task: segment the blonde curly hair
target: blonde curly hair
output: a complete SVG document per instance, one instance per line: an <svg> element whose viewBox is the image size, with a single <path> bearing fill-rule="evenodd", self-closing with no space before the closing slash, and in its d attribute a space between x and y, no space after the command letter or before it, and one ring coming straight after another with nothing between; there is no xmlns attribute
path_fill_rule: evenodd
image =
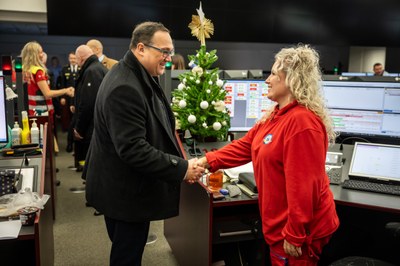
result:
<svg viewBox="0 0 400 266"><path fill-rule="evenodd" d="M27 43L26 43L21 52L22 62L22 68L24 79L28 81L32 77L31 68L33 66L37 66L43 68L47 73L47 69L45 65L42 61L40 57L40 52L41 54L42 49L41 45L37 42L36 41L32 41Z"/></svg>
<svg viewBox="0 0 400 266"><path fill-rule="evenodd" d="M322 75L320 70L319 61L319 53L308 45L300 44L295 47L289 48L284 48L279 52L275 56L274 72L282 72L286 74L285 82L289 88L293 97L299 103L320 117L326 128L329 142L334 143L337 136L333 129L332 121L327 110L321 88ZM274 105L264 116L260 121L261 123L267 120L275 107Z"/></svg>

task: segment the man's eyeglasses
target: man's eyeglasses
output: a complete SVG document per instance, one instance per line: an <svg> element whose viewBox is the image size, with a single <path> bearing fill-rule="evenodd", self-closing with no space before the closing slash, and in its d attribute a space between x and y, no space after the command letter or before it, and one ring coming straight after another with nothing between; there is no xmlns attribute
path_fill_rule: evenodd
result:
<svg viewBox="0 0 400 266"><path fill-rule="evenodd" d="M146 46L154 49L162 53L164 58L167 58L169 56L173 56L174 54L174 50L167 50L161 49L157 47L151 45L145 44L144 45Z"/></svg>

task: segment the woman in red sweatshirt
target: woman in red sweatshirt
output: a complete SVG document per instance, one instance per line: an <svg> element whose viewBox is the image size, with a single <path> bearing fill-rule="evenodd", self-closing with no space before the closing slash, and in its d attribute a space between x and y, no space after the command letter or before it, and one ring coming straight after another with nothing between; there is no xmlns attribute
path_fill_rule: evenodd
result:
<svg viewBox="0 0 400 266"><path fill-rule="evenodd" d="M300 45L293 48L282 49L275 57L275 61L270 75L267 79L268 91L267 97L277 103L244 137L217 151L207 153L205 157L199 159L198 164L206 166L212 171L234 167L252 161L259 194L258 200L265 240L269 245L272 265L317 265L323 246L327 244L332 235L338 229L339 221L325 168L325 159L329 143L334 143L335 135L321 94L320 85L321 77L318 52L306 45Z"/></svg>

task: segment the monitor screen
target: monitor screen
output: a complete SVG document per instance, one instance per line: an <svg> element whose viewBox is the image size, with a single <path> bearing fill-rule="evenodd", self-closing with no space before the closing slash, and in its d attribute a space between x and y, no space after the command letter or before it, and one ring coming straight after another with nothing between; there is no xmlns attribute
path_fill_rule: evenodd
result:
<svg viewBox="0 0 400 266"><path fill-rule="evenodd" d="M229 79L225 81L224 87L227 92L227 95L225 101L226 106L230 112L231 120L231 126L230 131L239 132L247 131L263 116L261 115L275 103L267 98L267 93L268 87L264 80L233 80Z"/></svg>
<svg viewBox="0 0 400 266"><path fill-rule="evenodd" d="M183 74L183 73L191 71L192 70L186 69L188 70L184 69L186 70L171 70L171 78L174 79L178 79L179 77L179 75Z"/></svg>
<svg viewBox="0 0 400 266"><path fill-rule="evenodd" d="M248 77L248 70L225 70L224 73L224 79L247 79Z"/></svg>
<svg viewBox="0 0 400 266"><path fill-rule="evenodd" d="M0 143L7 143L8 141L8 132L7 119L6 100L5 87L5 83L4 76L0 76Z"/></svg>
<svg viewBox="0 0 400 266"><path fill-rule="evenodd" d="M264 78L264 74L262 69L252 69L248 70L248 75L250 79L262 79Z"/></svg>
<svg viewBox="0 0 400 266"><path fill-rule="evenodd" d="M388 82L368 82L346 81L323 81L322 86L327 106L333 119L334 127L335 131L346 134L364 137L387 137L400 139L400 83Z"/></svg>
<svg viewBox="0 0 400 266"><path fill-rule="evenodd" d="M348 76L352 77L357 76L367 76L367 73L363 72L343 72L342 71L341 76Z"/></svg>
<svg viewBox="0 0 400 266"><path fill-rule="evenodd" d="M364 143L356 142L354 146L353 154L350 166L349 173L350 176L355 176L379 179L390 181L396 181L400 182L400 146L396 145L390 145L371 143Z"/></svg>

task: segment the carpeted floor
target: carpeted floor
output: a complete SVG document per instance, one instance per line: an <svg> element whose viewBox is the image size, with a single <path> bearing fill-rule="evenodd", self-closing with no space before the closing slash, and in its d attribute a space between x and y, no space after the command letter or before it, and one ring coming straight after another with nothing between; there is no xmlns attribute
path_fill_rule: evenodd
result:
<svg viewBox="0 0 400 266"><path fill-rule="evenodd" d="M56 219L54 223L54 230L55 266L73 265L80 266L97 265L95 266L108 265L111 243L107 235L104 220L104 216L93 216L94 209L90 207L85 207L85 193L72 193L70 188L84 188L82 183L81 174L67 168L73 165L73 154L66 152L66 143L67 133L59 131L58 136L59 152L56 157L56 165L59 170L57 174L57 179L62 183L57 187L56 210ZM163 232L163 221L151 222L150 234L155 234L157 238L156 242L146 245L142 265L147 266L155 265L172 266L178 265L167 242L164 237Z"/></svg>

